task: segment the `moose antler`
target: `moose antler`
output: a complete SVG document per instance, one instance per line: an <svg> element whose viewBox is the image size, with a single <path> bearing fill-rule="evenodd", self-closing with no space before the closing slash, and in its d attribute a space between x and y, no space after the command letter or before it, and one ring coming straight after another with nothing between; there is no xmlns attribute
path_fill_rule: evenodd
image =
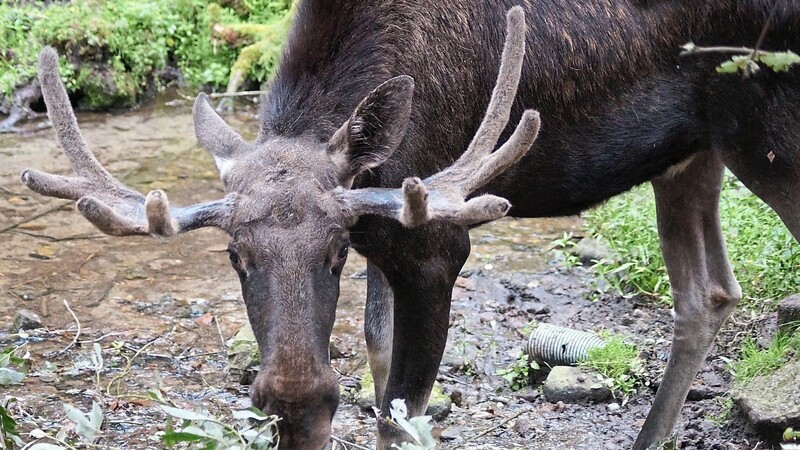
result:
<svg viewBox="0 0 800 450"><path fill-rule="evenodd" d="M394 218L407 227L415 227L433 220L442 220L462 225L469 225L498 219L506 215L511 206L507 199L487 194L464 201L467 196L493 179L523 157L536 139L540 125L539 112L532 110L525 111L520 122L511 137L496 151L492 153L508 121L519 82L525 51L525 20L522 8L517 6L507 12L507 32L497 81L485 116L468 149L448 168L423 180L415 177L406 179L401 189L371 188L348 190L341 188L336 190L336 194L345 209L345 214L354 217L367 214L379 215Z"/></svg>
<svg viewBox="0 0 800 450"><path fill-rule="evenodd" d="M104 233L117 236L132 235L153 235L165 237L202 227L211 226L223 227L234 202L233 195L214 201L183 208L170 208L166 193L160 190L152 191L145 196L121 183L105 170L88 148L79 128L63 84L58 74L58 56L54 49L47 47L40 53L38 75L47 109L58 140L77 176L67 177L28 169L22 172L21 181L35 192L48 196L76 200L78 210L92 223Z"/></svg>

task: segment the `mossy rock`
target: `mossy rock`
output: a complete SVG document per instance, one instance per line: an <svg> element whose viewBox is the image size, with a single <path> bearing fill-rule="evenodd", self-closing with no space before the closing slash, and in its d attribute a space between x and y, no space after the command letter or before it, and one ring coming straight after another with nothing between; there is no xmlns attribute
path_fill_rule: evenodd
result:
<svg viewBox="0 0 800 450"><path fill-rule="evenodd" d="M800 361L792 361L771 374L759 376L732 391L733 400L744 412L749 422L762 432L771 434L781 432L787 427L800 428Z"/></svg>
<svg viewBox="0 0 800 450"><path fill-rule="evenodd" d="M250 384L257 374L260 363L260 355L257 343L252 329L250 325L246 324L237 333L231 341L227 351L229 371L235 376L239 377L242 384Z"/></svg>
<svg viewBox="0 0 800 450"><path fill-rule="evenodd" d="M444 419L450 413L452 404L451 398L444 393L440 384L435 381L431 394L425 414L431 416L433 420L440 421ZM375 402L374 381L371 372L368 368L366 372L362 377L361 384L361 388L356 397L356 403L363 411L372 413Z"/></svg>

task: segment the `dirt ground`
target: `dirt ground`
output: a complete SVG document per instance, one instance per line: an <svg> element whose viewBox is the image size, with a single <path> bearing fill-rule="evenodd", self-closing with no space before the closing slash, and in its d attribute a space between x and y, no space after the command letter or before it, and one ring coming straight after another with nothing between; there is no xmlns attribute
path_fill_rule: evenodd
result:
<svg viewBox="0 0 800 450"><path fill-rule="evenodd" d="M165 415L141 395L158 387L182 407L202 406L214 412L249 406L248 389L227 373L225 344L247 320L236 276L229 266L224 233L206 228L168 240L105 237L93 229L67 201L44 198L25 190L17 180L21 170L28 167L68 174L68 166L49 130L25 135L0 135L0 348L24 343L32 356L32 368L23 385L2 388L0 401L13 396L19 400L12 410L24 432L36 428L54 432L66 421L62 406L65 402L88 410L93 400L103 403L108 425L99 443L105 448L164 448L156 434L165 428ZM523 327L536 320L587 330L608 330L629 336L644 348L648 381L655 386L661 376L669 350L672 321L668 307L640 298L605 297L593 303L585 298L590 291L590 275L581 269L566 269L551 262L550 243L567 231L579 231L579 218L552 220L504 220L472 231L473 253L453 296L450 338L438 381L457 402L452 413L436 426L444 448L493 449L624 449L631 445L653 399L653 388L646 387L619 408L607 404L565 405L548 403L534 388L514 393L496 371L511 364L515 351L524 345ZM158 104L123 114L82 115L79 119L92 149L109 170L142 191L165 188L174 204L194 203L218 197L222 191L211 157L195 146L190 107ZM732 386L724 358L733 358L732 347L756 327L771 328L771 321L740 312L726 325L709 357L683 410L678 439L679 449L770 449L778 445L760 441L733 410L730 421L722 426L710 419L722 411L721 396ZM375 419L354 405L353 393L367 364L362 328L366 284L363 259L354 255L345 268L334 339L344 356L333 361L347 390L334 422L335 435L367 447L375 446ZM47 330L23 336L9 334L7 326L22 307L39 313ZM251 113L246 112L226 119L244 134L257 130ZM94 342L102 346L106 367L97 379L91 357ZM75 345L76 322L64 304L68 304L81 324ZM127 361L137 353L127 373Z"/></svg>

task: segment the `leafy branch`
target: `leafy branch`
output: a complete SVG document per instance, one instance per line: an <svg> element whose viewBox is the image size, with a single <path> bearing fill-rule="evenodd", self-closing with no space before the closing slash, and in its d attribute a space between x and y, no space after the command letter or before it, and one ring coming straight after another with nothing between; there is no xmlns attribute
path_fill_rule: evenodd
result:
<svg viewBox="0 0 800 450"><path fill-rule="evenodd" d="M790 50L780 52L759 50L745 47L726 47L728 46L704 47L698 46L690 42L680 47L683 49L681 56L713 53L734 54L732 57L717 66L716 71L719 73L737 73L741 71L746 74L750 73L754 73L760 70L759 62L763 64L775 72L784 72L788 71L790 67L796 64L800 64L800 55L797 54Z"/></svg>

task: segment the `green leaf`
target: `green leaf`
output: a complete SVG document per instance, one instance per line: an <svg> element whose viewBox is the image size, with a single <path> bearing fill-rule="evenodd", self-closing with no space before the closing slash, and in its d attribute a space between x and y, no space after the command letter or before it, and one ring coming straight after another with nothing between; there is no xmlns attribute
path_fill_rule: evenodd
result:
<svg viewBox="0 0 800 450"><path fill-rule="evenodd" d="M0 386L3 386L15 384L20 384L25 377L25 374L16 370L5 367L0 367Z"/></svg>
<svg viewBox="0 0 800 450"><path fill-rule="evenodd" d="M790 51L784 52L767 52L760 55L760 61L776 72L784 72L789 70L790 66L800 63L800 55Z"/></svg>
<svg viewBox="0 0 800 450"><path fill-rule="evenodd" d="M90 419L91 423L96 430L100 430L104 419L102 410L99 404L93 401L93 406L90 415Z"/></svg>
<svg viewBox="0 0 800 450"><path fill-rule="evenodd" d="M214 421L214 418L206 415L191 411L172 407L164 405L159 405L162 410L167 414L174 417L181 419L192 421Z"/></svg>
<svg viewBox="0 0 800 450"><path fill-rule="evenodd" d="M178 432L173 431L164 434L162 438L163 442L169 447L173 447L176 443L185 442L196 442L203 441L207 439L207 437L182 431Z"/></svg>
<svg viewBox="0 0 800 450"><path fill-rule="evenodd" d="M99 430L95 428L89 418L80 410L66 403L63 407L68 418L76 424L75 432L81 437L85 439L89 442L93 442L95 439Z"/></svg>
<svg viewBox="0 0 800 450"><path fill-rule="evenodd" d="M254 407L245 410L233 411L232 414L234 419L241 420L252 419L260 421L265 421L270 419L270 417L266 415L260 410Z"/></svg>

